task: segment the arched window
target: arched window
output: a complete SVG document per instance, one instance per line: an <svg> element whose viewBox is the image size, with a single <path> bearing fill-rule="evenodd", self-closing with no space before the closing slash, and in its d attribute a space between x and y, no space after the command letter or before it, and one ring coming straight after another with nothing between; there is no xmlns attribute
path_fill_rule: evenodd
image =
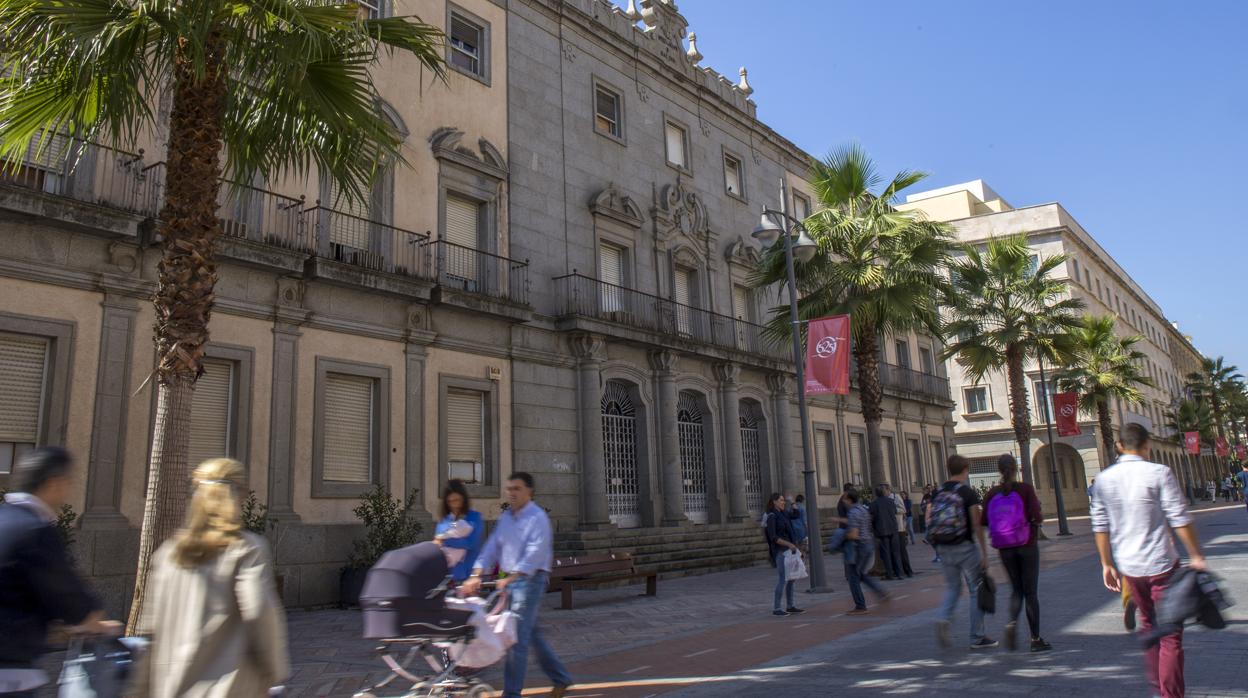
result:
<svg viewBox="0 0 1248 698"><path fill-rule="evenodd" d="M617 381L608 381L603 392L602 403L603 448L605 464L607 500L610 521L623 529L640 526L639 477L637 427L637 414L631 392L627 385Z"/></svg>
<svg viewBox="0 0 1248 698"><path fill-rule="evenodd" d="M707 481L704 438L704 416L699 395L683 390L678 397L678 430L683 487L682 492L684 512L689 519L696 523L706 523L708 519Z"/></svg>

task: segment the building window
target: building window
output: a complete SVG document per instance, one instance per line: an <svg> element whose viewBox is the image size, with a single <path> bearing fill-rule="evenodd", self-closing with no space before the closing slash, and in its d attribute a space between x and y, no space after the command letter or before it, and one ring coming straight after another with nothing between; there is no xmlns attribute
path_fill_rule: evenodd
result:
<svg viewBox="0 0 1248 698"><path fill-rule="evenodd" d="M1084 275L1084 284L1085 288L1091 290L1091 281L1090 272L1085 268L1083 273Z"/></svg>
<svg viewBox="0 0 1248 698"><path fill-rule="evenodd" d="M867 452L864 432L850 432L850 442L851 464L850 481L861 486L864 482L864 474L867 470Z"/></svg>
<svg viewBox="0 0 1248 698"><path fill-rule="evenodd" d="M1046 390L1045 384L1038 380L1034 380L1033 385L1034 407L1038 420L1042 422L1046 419L1046 402L1047 400L1048 419L1052 420L1056 420L1056 410L1052 400L1052 394L1056 392L1055 384L1050 379L1048 390Z"/></svg>
<svg viewBox="0 0 1248 698"><path fill-rule="evenodd" d="M0 474L9 475L17 458L42 442L48 377L49 343L46 338L24 335L0 334L0 395L4 395L0 402Z"/></svg>
<svg viewBox="0 0 1248 698"><path fill-rule="evenodd" d="M936 371L933 351L927 347L920 347L919 349L921 370L928 375L935 375Z"/></svg>
<svg viewBox="0 0 1248 698"><path fill-rule="evenodd" d="M986 413L990 411L988 387L984 386L964 388L964 398L966 414L972 415Z"/></svg>
<svg viewBox="0 0 1248 698"><path fill-rule="evenodd" d="M910 454L911 462L910 474L913 479L910 483L898 483L910 486L906 489L921 490L924 479L923 453L921 444L918 438L907 438L907 446Z"/></svg>
<svg viewBox="0 0 1248 698"><path fill-rule="evenodd" d="M799 220L805 220L811 213L811 203L809 198L795 190L793 193L793 216Z"/></svg>
<svg viewBox="0 0 1248 698"><path fill-rule="evenodd" d="M837 487L834 463L833 447L834 443L832 430L823 428L815 428L814 433L814 444L816 465L819 483L823 488L833 488Z"/></svg>
<svg viewBox="0 0 1248 698"><path fill-rule="evenodd" d="M221 457L240 458L234 451L231 434L236 425L232 407L237 400L236 385L237 370L234 362L216 359L204 359L203 364L203 373L196 382L192 398L191 421L189 428L188 464L192 467L208 459Z"/></svg>
<svg viewBox="0 0 1248 698"><path fill-rule="evenodd" d="M595 130L599 133L619 140L623 140L623 104L621 95L617 91L595 82L594 90Z"/></svg>
<svg viewBox="0 0 1248 698"><path fill-rule="evenodd" d="M733 288L732 303L732 309L734 318L752 323L754 319L754 314L753 291L748 287L734 284Z"/></svg>
<svg viewBox="0 0 1248 698"><path fill-rule="evenodd" d="M895 349L897 365L908 370L911 366L911 360L908 342L904 340L895 340Z"/></svg>
<svg viewBox="0 0 1248 698"><path fill-rule="evenodd" d="M743 171L743 167L741 159L725 152L723 165L724 171L726 193L739 199L744 199L744 193L743 184L744 180Z"/></svg>
<svg viewBox="0 0 1248 698"><path fill-rule="evenodd" d="M883 450L884 464L889 474L889 479L896 489L901 485L897 459L896 445L894 437L887 435L881 435L881 443Z"/></svg>
<svg viewBox="0 0 1248 698"><path fill-rule="evenodd" d="M315 394L313 477L313 497L358 497L376 485L386 481L389 447L389 368L318 357Z"/></svg>
<svg viewBox="0 0 1248 698"><path fill-rule="evenodd" d="M933 440L929 442L930 456L930 471L934 477L930 478L939 481L944 479L945 467L943 448L941 441Z"/></svg>
<svg viewBox="0 0 1248 698"><path fill-rule="evenodd" d="M667 163L681 170L690 171L689 143L688 130L682 126L668 119L665 123L665 143Z"/></svg>
<svg viewBox="0 0 1248 698"><path fill-rule="evenodd" d="M1029 276L1033 276L1037 273L1039 265L1039 256L1034 254L1028 256L1027 267L1027 273Z"/></svg>
<svg viewBox="0 0 1248 698"><path fill-rule="evenodd" d="M1072 279L1078 284L1080 276L1079 271L1079 265L1077 259L1072 257L1070 261L1071 261L1073 273L1072 274Z"/></svg>
<svg viewBox="0 0 1248 698"><path fill-rule="evenodd" d="M380 19L386 16L387 0L358 0L358 5L363 15L368 19Z"/></svg>
<svg viewBox="0 0 1248 698"><path fill-rule="evenodd" d="M448 40L450 65L460 72L484 81L488 78L488 25L460 10L451 10L449 18L449 33Z"/></svg>
<svg viewBox="0 0 1248 698"><path fill-rule="evenodd" d="M497 384L492 381L451 376L443 376L440 381L439 440L439 485L453 478L461 479L468 485L472 494L497 496L499 462Z"/></svg>

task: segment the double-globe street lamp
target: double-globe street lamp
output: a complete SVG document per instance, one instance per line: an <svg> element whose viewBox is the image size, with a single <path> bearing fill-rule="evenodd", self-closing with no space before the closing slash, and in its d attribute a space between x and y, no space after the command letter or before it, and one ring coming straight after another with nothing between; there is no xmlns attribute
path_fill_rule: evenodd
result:
<svg viewBox="0 0 1248 698"><path fill-rule="evenodd" d="M811 260L817 252L817 244L807 235L802 222L787 213L788 190L786 181L781 179L780 210L764 207L759 224L751 234L765 247L770 247L782 238L784 245L792 336L792 349L798 389L806 503L807 528L810 544L810 592L816 593L830 591L826 584L822 552L817 495L818 487L813 462L805 388L804 361L801 338L801 323L798 312L795 272L795 260L805 263Z"/></svg>

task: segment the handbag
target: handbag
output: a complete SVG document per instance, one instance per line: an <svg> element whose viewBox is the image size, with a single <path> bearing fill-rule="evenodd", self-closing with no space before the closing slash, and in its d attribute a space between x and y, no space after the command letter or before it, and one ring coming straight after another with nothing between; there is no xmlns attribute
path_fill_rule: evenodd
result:
<svg viewBox="0 0 1248 698"><path fill-rule="evenodd" d="M799 553L791 549L784 554L785 574L785 581L790 582L806 578L809 576L805 565Z"/></svg>
<svg viewBox="0 0 1248 698"><path fill-rule="evenodd" d="M980 609L985 613L990 614L995 614L996 606L996 583L988 573L984 572L980 577L976 590L976 600Z"/></svg>

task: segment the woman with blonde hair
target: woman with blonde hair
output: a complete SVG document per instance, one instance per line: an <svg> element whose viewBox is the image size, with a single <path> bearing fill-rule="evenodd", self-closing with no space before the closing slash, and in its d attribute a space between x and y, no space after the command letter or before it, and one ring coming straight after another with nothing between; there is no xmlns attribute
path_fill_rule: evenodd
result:
<svg viewBox="0 0 1248 698"><path fill-rule="evenodd" d="M269 550L265 539L242 529L239 495L245 473L242 463L223 457L202 462L193 473L194 489L186 526L161 545L153 557L149 593L139 631L152 641L137 678L136 694L161 698L263 697L289 676L284 612L276 591Z"/></svg>

